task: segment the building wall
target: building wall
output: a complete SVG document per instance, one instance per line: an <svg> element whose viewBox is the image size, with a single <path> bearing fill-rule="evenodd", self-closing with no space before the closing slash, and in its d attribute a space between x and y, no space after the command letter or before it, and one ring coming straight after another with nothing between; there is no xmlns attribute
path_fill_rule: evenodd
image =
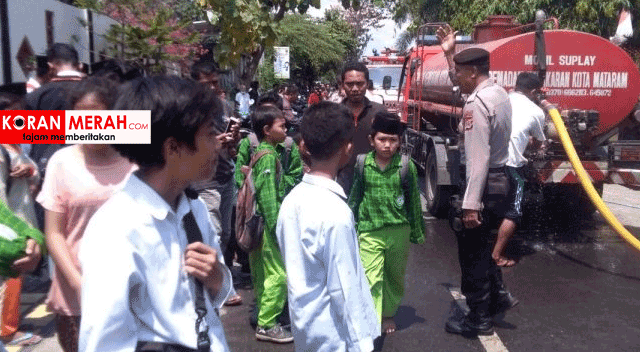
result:
<svg viewBox="0 0 640 352"><path fill-rule="evenodd" d="M53 11L53 42L67 43L75 47L78 52L80 61L89 64L89 41L88 30L81 23L79 19L87 21L87 11L53 0L8 0L9 29L12 76L12 82L26 81L27 77L25 77L17 58L18 51L24 38L28 40L35 55L45 55L48 48L46 30L46 11ZM107 17L94 15L94 37L95 61L99 60L99 52L106 49L106 42L101 35L107 31L110 24L115 22ZM0 60L0 65L4 64Z"/></svg>

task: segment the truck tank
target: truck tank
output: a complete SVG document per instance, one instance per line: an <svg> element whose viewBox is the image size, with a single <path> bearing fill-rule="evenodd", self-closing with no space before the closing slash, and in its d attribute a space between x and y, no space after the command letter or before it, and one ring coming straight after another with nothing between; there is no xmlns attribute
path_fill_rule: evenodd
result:
<svg viewBox="0 0 640 352"><path fill-rule="evenodd" d="M545 80L543 89L547 100L558 107L573 141L593 182L602 189L603 183L613 183L640 188L640 140L622 139L624 129L636 131L640 120L640 73L637 66L625 51L603 38L588 33L559 29L555 17L543 22L555 22L555 29L542 31L542 24L518 24L513 16L490 16L486 21L476 26L472 37L460 38L455 48L458 52L470 47L480 47L490 52L490 76L508 91L513 89L519 73L524 71L544 73ZM456 92L449 76L449 68L436 36L425 34L436 29L444 23L432 23L421 27L416 45L406 58L403 73L403 99L398 102L403 119L409 126L405 139L405 149L425 173L425 195L428 210L435 216L446 215L449 204L449 195L457 191L460 179L460 164L458 124L465 98ZM577 179L549 123L546 136L552 141L543 156L531 156L532 177L540 184L560 184L578 189ZM546 68L538 60L536 52L541 52ZM536 32L524 32L536 26Z"/></svg>
<svg viewBox="0 0 640 352"><path fill-rule="evenodd" d="M582 122L590 126L575 126L587 130L584 137L594 137L605 134L620 124L630 113L638 101L640 90L640 73L637 66L625 51L603 38L586 33L567 30L549 30L544 32L546 44L546 55L547 71L544 86L548 101L557 105L560 111L567 110L568 115L573 111L583 114ZM473 45L457 45L456 50L460 51L470 47L480 47L490 52L490 73L496 83L508 90L514 88L517 75L524 71L536 72L538 59L534 53L534 41L535 33L526 33L510 37ZM411 76L408 95L410 99L453 106L462 106L463 99L453 99L452 90L453 86L448 74L448 67L444 54L440 51L433 54L434 48L427 48L429 55L420 55L421 48L416 50L410 59L414 66L415 74ZM589 117L587 112L597 113L598 117ZM427 57L424 61L417 63L422 57Z"/></svg>

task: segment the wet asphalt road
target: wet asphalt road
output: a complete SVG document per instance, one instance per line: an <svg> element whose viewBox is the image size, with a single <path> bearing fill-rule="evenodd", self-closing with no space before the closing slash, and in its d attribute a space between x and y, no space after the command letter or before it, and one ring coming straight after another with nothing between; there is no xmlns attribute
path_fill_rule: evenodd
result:
<svg viewBox="0 0 640 352"><path fill-rule="evenodd" d="M460 314L460 308L449 291L459 286L459 272L456 240L446 221L427 217L426 243L411 248L406 280L406 294L396 319L399 331L385 338L380 347L384 351L640 351L640 254L612 232L597 213L589 220L580 219L575 209L563 203L544 216L535 216L535 223L518 232L508 248L508 253L520 261L515 267L503 270L505 283L521 303L496 322L496 331L500 344L482 344L480 340L451 335L444 332L444 323L451 314ZM228 342L232 351L294 351L293 345L279 345L257 342L248 322L248 304L252 299L252 292L246 285L238 289L246 304L236 307L224 307L221 312ZM636 237L640 236L640 191L631 191L619 186L605 185L604 200L619 219ZM46 338L41 344L22 351L61 351L56 339L53 321L50 315L45 318L22 320L28 329L39 333ZM33 310L37 303L23 302L25 312ZM41 288L34 291L47 292Z"/></svg>
<svg viewBox="0 0 640 352"><path fill-rule="evenodd" d="M505 283L521 304L496 321L496 333L504 348L489 345L485 347L478 339L470 339L444 333L444 323L451 314L460 314L460 308L449 291L459 287L459 271L456 240L446 221L427 217L426 243L411 248L406 280L406 295L395 319L400 331L385 338L380 345L383 351L640 351L640 269L640 254L610 230L598 213L591 218L581 219L572 207L561 207L552 218L537 218L537 225L518 232L506 251L520 261L515 267L503 270ZM233 351L293 351L293 347L256 342L247 319L247 304L239 307L228 307L223 318L229 344ZM640 236L640 192L629 191L619 186L606 186L604 197L612 210L636 237ZM247 302L251 299L251 290L239 290Z"/></svg>

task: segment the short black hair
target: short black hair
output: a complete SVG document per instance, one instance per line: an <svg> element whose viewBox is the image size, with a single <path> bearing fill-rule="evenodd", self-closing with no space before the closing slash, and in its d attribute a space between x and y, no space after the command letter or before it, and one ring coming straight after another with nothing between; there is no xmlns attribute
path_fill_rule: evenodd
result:
<svg viewBox="0 0 640 352"><path fill-rule="evenodd" d="M54 64L62 64L60 63L68 64L76 66L79 62L78 53L75 48L68 44L62 43L54 43L51 47L47 52L47 62Z"/></svg>
<svg viewBox="0 0 640 352"><path fill-rule="evenodd" d="M202 60L195 63L194 64L191 69L191 78L195 80L199 80L202 75L206 75L219 74L219 70L218 66L214 61L210 60Z"/></svg>
<svg viewBox="0 0 640 352"><path fill-rule="evenodd" d="M87 95L91 94L95 94L98 100L106 106L106 109L111 109L117 98L117 89L118 87L113 80L102 77L89 77L79 82L71 89L69 96L69 101L72 108L74 107L77 102Z"/></svg>
<svg viewBox="0 0 640 352"><path fill-rule="evenodd" d="M401 136L404 133L406 126L399 118L396 114L386 111L379 111L374 117L371 128L371 136L374 137L378 133L382 133Z"/></svg>
<svg viewBox="0 0 640 352"><path fill-rule="evenodd" d="M280 118L284 118L282 110L272 105L260 105L256 107L251 116L252 128L256 135L260 141L265 137L263 129L266 126L272 126L276 119Z"/></svg>
<svg viewBox="0 0 640 352"><path fill-rule="evenodd" d="M259 96L255 105L257 107L262 105L269 104L276 106L278 109L283 110L283 100L281 96L274 90L273 90Z"/></svg>
<svg viewBox="0 0 640 352"><path fill-rule="evenodd" d="M99 62L92 66L93 73L92 76L97 77L102 77L113 81L117 83L120 83L144 76L144 71L134 66L129 63L114 59L110 59Z"/></svg>
<svg viewBox="0 0 640 352"><path fill-rule="evenodd" d="M298 87L293 83L289 84L287 84L284 88L284 93L287 94L298 94L299 92Z"/></svg>
<svg viewBox="0 0 640 352"><path fill-rule="evenodd" d="M174 76L158 76L135 79L122 85L113 110L151 110L151 143L130 145L122 144L113 145L115 149L121 154L144 169L163 166L165 162L162 149L165 141L171 137L195 150L195 136L199 129L212 120L216 128L221 133L224 129L223 108L222 104L213 91L191 81Z"/></svg>
<svg viewBox="0 0 640 352"><path fill-rule="evenodd" d="M490 71L490 67L489 63L484 63L482 64L475 65L476 69L477 68L479 74L486 75L488 75Z"/></svg>
<svg viewBox="0 0 640 352"><path fill-rule="evenodd" d="M345 105L327 101L323 101L309 107L302 119L300 127L302 138L311 158L317 160L327 160L334 156L344 144L352 141L355 130L355 126L351 112Z"/></svg>
<svg viewBox="0 0 640 352"><path fill-rule="evenodd" d="M344 67L341 76L341 81L344 82L345 76L347 72L352 71L356 71L364 73L365 79L368 83L369 79L369 71L365 64L361 62L348 62Z"/></svg>
<svg viewBox="0 0 640 352"><path fill-rule="evenodd" d="M19 95L8 92L4 92L0 91L0 110L6 110L8 109L22 99L23 98Z"/></svg>
<svg viewBox="0 0 640 352"><path fill-rule="evenodd" d="M521 90L531 90L538 89L542 87L542 82L538 74L531 72L522 72L517 76L515 88Z"/></svg>

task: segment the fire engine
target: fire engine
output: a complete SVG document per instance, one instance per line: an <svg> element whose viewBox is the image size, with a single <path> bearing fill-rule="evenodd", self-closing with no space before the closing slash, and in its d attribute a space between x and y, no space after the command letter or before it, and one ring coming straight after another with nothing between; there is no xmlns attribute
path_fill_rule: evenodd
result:
<svg viewBox="0 0 640 352"><path fill-rule="evenodd" d="M640 113L637 107L640 90L640 71L626 51L605 39L588 33L559 29L557 18L541 19L535 23L522 25L516 22L513 16L492 16L476 26L472 35L457 37L456 52L471 47L480 47L490 52L490 76L508 91L514 88L517 75L524 71L536 71L543 77L547 100L557 106L582 161L595 187L601 192L604 183L620 184L633 188L640 187L640 142L637 135ZM420 26L417 43L405 59L400 82L402 93L400 98L390 103L401 112L401 119L409 125L405 138L405 149L425 174L425 195L428 210L435 216L445 216L449 206L449 199L460 183L460 136L457 128L465 97L458 94L449 77L447 63L434 32L442 23ZM529 157L533 180L543 187L550 184L560 185L574 191L580 207L592 211L559 141L553 124L549 121L545 132L551 143L544 155Z"/></svg>
<svg viewBox="0 0 640 352"><path fill-rule="evenodd" d="M398 50L386 48L378 55L365 57L364 61L369 71L369 78L373 84L373 91L370 93L376 98L381 98L383 103L389 111L397 112L397 101L400 93L399 84L400 78L405 57L398 55Z"/></svg>

